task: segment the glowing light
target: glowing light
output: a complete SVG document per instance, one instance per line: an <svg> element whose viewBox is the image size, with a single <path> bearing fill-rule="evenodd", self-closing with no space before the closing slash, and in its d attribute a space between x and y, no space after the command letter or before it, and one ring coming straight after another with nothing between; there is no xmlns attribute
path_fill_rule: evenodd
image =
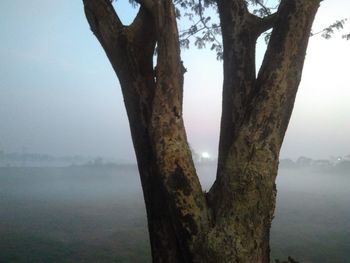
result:
<svg viewBox="0 0 350 263"><path fill-rule="evenodd" d="M210 154L207 152L202 152L201 157L207 159L211 158L210 157Z"/></svg>

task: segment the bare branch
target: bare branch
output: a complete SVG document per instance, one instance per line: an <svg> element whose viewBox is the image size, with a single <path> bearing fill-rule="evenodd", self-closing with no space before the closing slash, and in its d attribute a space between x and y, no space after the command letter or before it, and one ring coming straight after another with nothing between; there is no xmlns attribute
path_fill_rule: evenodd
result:
<svg viewBox="0 0 350 263"><path fill-rule="evenodd" d="M256 4L260 6L265 13L265 14L270 15L271 15L271 12L269 8L267 8L263 3L262 4L260 0L255 0Z"/></svg>
<svg viewBox="0 0 350 263"><path fill-rule="evenodd" d="M204 28L208 30L209 34L211 35L213 39L217 44L221 46L222 45L220 41L218 41L216 37L212 32L212 28L208 27L207 24L207 20L208 19L204 18L203 13L203 9L202 0L199 0L199 6L198 4L199 10L199 12L200 20Z"/></svg>
<svg viewBox="0 0 350 263"><path fill-rule="evenodd" d="M343 29L343 27L347 20L347 18L339 20L338 20L329 26L315 33L313 33L312 31L311 36L319 35L319 34L326 39L327 39L331 38L334 33L335 30L339 30Z"/></svg>

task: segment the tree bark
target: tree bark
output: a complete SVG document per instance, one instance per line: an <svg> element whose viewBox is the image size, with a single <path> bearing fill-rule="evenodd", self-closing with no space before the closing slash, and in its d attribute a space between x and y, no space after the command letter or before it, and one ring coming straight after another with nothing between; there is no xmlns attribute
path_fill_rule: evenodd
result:
<svg viewBox="0 0 350 263"><path fill-rule="evenodd" d="M183 79L183 68L180 55L178 34L174 6L171 0L140 0L141 7L137 16L130 26L123 25L109 0L83 0L87 19L92 30L103 47L118 77L122 89L140 174L146 207L153 262L158 263L202 262L269 263L269 232L274 211L276 190L275 185L279 152L290 117L299 83L312 22L320 0L283 0L276 15L264 20L249 13L244 0L217 0L221 22L224 50L224 70L223 101L217 179L208 194L203 193L195 170L187 140L182 115ZM255 44L258 37L263 31L272 27L273 31L262 66L257 77L255 70ZM157 45L157 65L153 66L153 55Z"/></svg>
<svg viewBox="0 0 350 263"><path fill-rule="evenodd" d="M91 28L103 47L119 79L122 89L140 174L146 207L152 252L153 262L193 262L199 235L203 234L203 230L208 224L208 218L205 199L193 163L187 141L182 116L182 103L183 71L180 54L174 7L171 1L154 1L151 9L147 6L141 8L134 22L128 27L122 25L110 2L106 0L84 0L85 12ZM153 57L156 41L158 54L157 67L153 67Z"/></svg>
<svg viewBox="0 0 350 263"><path fill-rule="evenodd" d="M225 258L232 258L224 262L269 262L269 233L274 211L276 191L275 182L277 173L279 153L287 126L290 118L298 86L301 78L301 74L312 23L320 1L286 0L281 2L277 14L276 20L273 25L273 30L263 63L256 78L254 74L255 63L253 61L254 50L249 43L256 41L261 27L260 22L251 22L250 15L234 1L220 1L219 7L223 29L224 49L224 97L226 92L233 100L223 98L223 111L221 129L217 178L209 194L214 210L214 217L218 228L217 232L225 232L230 237L231 242L224 241L221 247L231 248L231 254ZM235 28L240 23L239 29L251 28L250 35L244 34ZM232 24L227 23L231 18ZM231 135L233 139L226 139Z"/></svg>

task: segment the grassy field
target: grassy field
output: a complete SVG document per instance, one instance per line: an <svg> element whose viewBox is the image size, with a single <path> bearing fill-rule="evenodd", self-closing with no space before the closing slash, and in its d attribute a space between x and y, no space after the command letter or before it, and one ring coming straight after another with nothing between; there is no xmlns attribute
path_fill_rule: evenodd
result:
<svg viewBox="0 0 350 263"><path fill-rule="evenodd" d="M0 262L37 263L95 262L142 263L150 262L150 252L145 211L140 184L135 166L122 166L120 167L78 167L56 168L0 168ZM350 194L348 190L350 185L349 175L314 174L309 171L281 170L278 181L278 200L275 220L273 224L271 241L273 258L285 258L290 255L304 262L313 263L350 263ZM206 189L213 179L210 175L216 169L210 165L197 168Z"/></svg>

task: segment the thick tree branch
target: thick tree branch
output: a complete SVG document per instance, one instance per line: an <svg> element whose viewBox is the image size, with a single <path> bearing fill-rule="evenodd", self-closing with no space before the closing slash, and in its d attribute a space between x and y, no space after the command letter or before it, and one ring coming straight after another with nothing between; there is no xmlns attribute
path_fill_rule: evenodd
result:
<svg viewBox="0 0 350 263"><path fill-rule="evenodd" d="M217 179L218 181L225 166L231 161L228 158L229 150L236 138L244 117L244 113L247 102L251 96L256 77L255 68L255 51L256 41L258 37L258 17L250 14L244 1L229 1L227 0L218 2L222 32L224 52L223 56L224 64L224 72L223 95L222 111L220 133Z"/></svg>
<svg viewBox="0 0 350 263"><path fill-rule="evenodd" d="M276 21L278 16L278 12L276 12L272 14L262 18L258 18L258 24L257 29L258 27L258 33L259 35L268 30L272 28L273 28L274 25Z"/></svg>
<svg viewBox="0 0 350 263"><path fill-rule="evenodd" d="M254 138L257 138L257 134L252 135L252 141L239 136L249 137L250 129L256 133L263 127L270 125L278 125L278 127L266 127L266 134L260 136L268 136L269 140L277 140L271 143L276 149L265 149L264 156L269 156L278 149L280 148L293 106L295 96L301 76L301 72L312 23L319 4L319 0L308 1L298 0L284 0L281 4L270 42L261 68L256 81L253 82L254 86L252 91L242 110L234 112L243 115L244 119L232 144L227 147L227 153L230 163L229 172L222 171L222 176L220 180L224 180L223 186L230 185L230 181L239 185L245 171L240 169L241 165L252 159L251 155L256 155L254 144ZM274 160L270 160L270 162L277 162L277 156L273 155ZM240 153L245 151L251 153L245 156ZM271 133L278 130L278 136ZM226 188L230 192L235 189ZM218 196L224 194L217 192ZM244 150L240 147L248 147ZM280 122L272 121L273 120L280 120Z"/></svg>
<svg viewBox="0 0 350 263"><path fill-rule="evenodd" d="M95 34L104 48L109 59L119 78L130 123L133 141L136 152L149 220L149 227L152 231L151 240L154 258L169 258L170 254L175 262L193 262L194 254L190 250L199 249L200 245L197 241L209 224L209 220L205 197L203 193L195 170L187 140L182 117L183 71L181 62L175 12L172 0L161 0L153 1L152 16L145 5L141 5L140 11L131 25L127 27L122 25L108 0L84 0L88 20ZM157 68L154 72L152 57L156 41L158 46ZM157 248L170 246L171 250L162 255L157 254ZM159 240L161 236L166 237L165 241ZM166 242L175 242L171 246Z"/></svg>
<svg viewBox="0 0 350 263"><path fill-rule="evenodd" d="M153 19L142 5L134 20L130 26L124 26L120 20L114 8L109 0L83 0L86 16L92 30L103 47L113 67L119 78L126 78L132 71L128 73L123 70L128 64L139 65L137 72L138 72L146 76L149 69L153 70L152 56L154 52L156 39L154 29ZM142 59L145 61L134 62L134 57L127 52L130 50L130 52L144 50L141 56L137 58ZM135 90L133 91L129 90L128 92L135 92ZM145 63L149 63L148 64L146 68Z"/></svg>
<svg viewBox="0 0 350 263"><path fill-rule="evenodd" d="M259 163L255 158L265 159L265 162L270 164L278 162L278 153L285 133L294 103L295 97L300 80L303 63L312 23L319 4L319 0L308 1L298 0L286 0L281 3L279 10L280 14L276 22L262 66L259 72L254 91L251 98L247 103L244 115L244 122L241 127L236 139L229 149L229 154L231 161L230 171L223 172L224 185L237 185L232 188L223 188L235 195L236 188L242 184L241 180L249 182L249 176L252 176L248 170L240 168L245 163L248 168L252 162ZM221 204L226 214L228 210L227 205ZM224 195L226 191L223 191L217 195ZM272 181L267 179L272 175L267 175L266 181ZM247 155L242 155L243 152L247 152ZM250 189L246 185L245 190Z"/></svg>
<svg viewBox="0 0 350 263"><path fill-rule="evenodd" d="M182 115L183 79L183 72L180 54L179 43L175 12L172 0L157 0L155 10L156 14L155 24L157 35L157 42L158 50L156 77L156 88L153 101L151 125L151 133L154 151L156 155L162 182L167 195L167 201L169 205L169 211L175 231L179 233L178 240L184 255L188 255L189 258L185 258L183 262L193 262L193 258L189 253L188 248L198 246L196 243L198 236L203 234L209 223L208 215L205 198L200 185L198 177L195 170L187 140Z"/></svg>
<svg viewBox="0 0 350 263"><path fill-rule="evenodd" d="M278 17L274 24L272 35L264 60L257 79L252 74L253 56L250 61L244 60L246 55L226 58L227 61L239 61L239 64L225 64L225 75L229 79L224 79L224 91L217 180L210 191L209 196L212 203L217 232L221 232L227 229L234 229L231 234L233 241L239 236L239 244L243 244L244 250L237 248L238 258L250 258L246 262L261 262L251 257L259 251L268 259L262 262L269 262L268 234L274 211L275 198L276 194L275 181L277 174L279 152L292 110L297 89L299 84L308 41L312 23L319 4L319 0L284 0L279 8ZM231 47L227 43L240 48L242 54L251 48L248 43L230 42L224 41L224 51ZM241 33L244 28L240 26L230 32L233 39L242 39L245 35ZM228 51L235 55L234 47ZM225 83L230 85L231 89L225 87ZM223 38L228 31L223 30Z"/></svg>
<svg viewBox="0 0 350 263"><path fill-rule="evenodd" d="M151 13L153 14L155 5L154 0L136 0L136 2L137 2L144 7Z"/></svg>
<svg viewBox="0 0 350 263"><path fill-rule="evenodd" d="M280 79L274 79L274 83L271 83L265 88L270 89L273 87L277 89L268 91L273 94L284 97L284 104L280 105L283 123L280 128L281 135L280 138L281 145L283 138L290 116L294 104L294 100L301 77L302 70L311 29L312 23L320 2L319 0L306 1L298 0L282 0L278 13L279 13L271 38L262 65L258 75L257 85L263 86L263 83L272 82L271 78L274 74L281 73L281 69L286 69L280 74ZM267 99L264 103L272 103ZM267 90L259 91L266 94ZM273 111L277 113L277 107ZM297 34L292 32L298 32Z"/></svg>
<svg viewBox="0 0 350 263"><path fill-rule="evenodd" d="M85 13L88 21L90 25L92 31L99 39L102 45L104 45L109 42L111 38L117 37L119 33L123 28L123 24L122 23L109 0L83 0ZM115 34L111 36L111 30Z"/></svg>

